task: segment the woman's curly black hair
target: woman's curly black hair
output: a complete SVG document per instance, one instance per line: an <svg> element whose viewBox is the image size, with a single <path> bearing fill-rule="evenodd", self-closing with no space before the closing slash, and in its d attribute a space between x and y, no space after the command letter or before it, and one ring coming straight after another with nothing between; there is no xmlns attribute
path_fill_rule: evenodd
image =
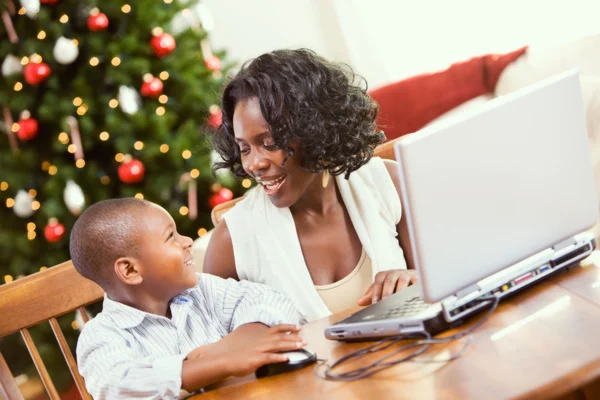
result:
<svg viewBox="0 0 600 400"><path fill-rule="evenodd" d="M377 132L375 121L379 107L367 93L366 81L354 73L351 68L327 61L309 49L279 50L264 54L246 63L232 80L226 85L222 97L222 124L213 136L213 144L223 161L214 163L213 173L222 168L229 168L237 177L248 177L242 167L239 146L234 142L233 115L237 101L257 97L264 117L270 128L276 146L293 154L290 144L299 142L301 147L301 166L310 172L317 173L327 168L332 175L346 174L346 178L370 160L376 146L385 139L383 132ZM355 81L364 82L364 87L359 86Z"/></svg>

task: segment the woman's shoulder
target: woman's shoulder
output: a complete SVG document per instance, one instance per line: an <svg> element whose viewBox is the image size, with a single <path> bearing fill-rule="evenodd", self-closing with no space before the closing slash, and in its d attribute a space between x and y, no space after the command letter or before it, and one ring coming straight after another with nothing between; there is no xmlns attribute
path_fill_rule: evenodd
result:
<svg viewBox="0 0 600 400"><path fill-rule="evenodd" d="M374 156L367 163L350 175L350 179L354 175L363 179L369 183L378 187L382 187L389 188L392 183L395 187L397 182L399 182L398 163L394 160L384 159Z"/></svg>

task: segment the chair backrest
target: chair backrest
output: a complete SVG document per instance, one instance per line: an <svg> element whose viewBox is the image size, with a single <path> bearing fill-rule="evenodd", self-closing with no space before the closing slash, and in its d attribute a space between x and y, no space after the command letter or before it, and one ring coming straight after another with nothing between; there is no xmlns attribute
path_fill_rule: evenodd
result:
<svg viewBox="0 0 600 400"><path fill-rule="evenodd" d="M222 216L234 206L238 202L244 198L240 197L218 205L214 207L211 213L211 217L212 221L215 226L222 220ZM401 138L396 138L380 145L374 150L374 155L381 158L395 160L394 143Z"/></svg>
<svg viewBox="0 0 600 400"><path fill-rule="evenodd" d="M48 321L57 340L75 382L83 399L92 399L86 390L83 379L78 371L76 363L56 318L73 311L79 312L84 322L89 321L84 306L97 301L103 298L104 292L98 285L78 274L70 260L69 261L42 271L0 286L0 338L20 331L50 399L61 399L51 379L28 330L32 326ZM0 398L11 400L23 398L4 358L0 352Z"/></svg>

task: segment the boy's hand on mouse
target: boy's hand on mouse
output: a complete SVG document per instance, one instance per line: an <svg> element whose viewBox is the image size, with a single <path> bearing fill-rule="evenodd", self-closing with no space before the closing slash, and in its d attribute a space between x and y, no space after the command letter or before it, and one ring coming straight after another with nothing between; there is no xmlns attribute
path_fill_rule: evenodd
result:
<svg viewBox="0 0 600 400"><path fill-rule="evenodd" d="M228 370L228 375L237 376L243 376L253 373L261 366L267 364L287 361L288 357L278 352L298 350L307 344L299 335L300 327L289 324L285 324L269 327L260 323L249 323L239 327L219 341L210 345L201 347L191 352L187 358L191 360L200 357L211 360L221 359Z"/></svg>

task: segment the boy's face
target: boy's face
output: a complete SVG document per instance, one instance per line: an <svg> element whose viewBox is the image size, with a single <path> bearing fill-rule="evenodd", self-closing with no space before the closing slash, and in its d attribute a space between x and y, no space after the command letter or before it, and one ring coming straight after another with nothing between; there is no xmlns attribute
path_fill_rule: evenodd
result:
<svg viewBox="0 0 600 400"><path fill-rule="evenodd" d="M193 239L178 234L174 221L167 211L156 205L152 205L145 214L138 243L140 250L141 273L143 280L143 285L150 290L152 294L162 296L170 299L179 293L196 285L197 277L191 247L193 243Z"/></svg>

